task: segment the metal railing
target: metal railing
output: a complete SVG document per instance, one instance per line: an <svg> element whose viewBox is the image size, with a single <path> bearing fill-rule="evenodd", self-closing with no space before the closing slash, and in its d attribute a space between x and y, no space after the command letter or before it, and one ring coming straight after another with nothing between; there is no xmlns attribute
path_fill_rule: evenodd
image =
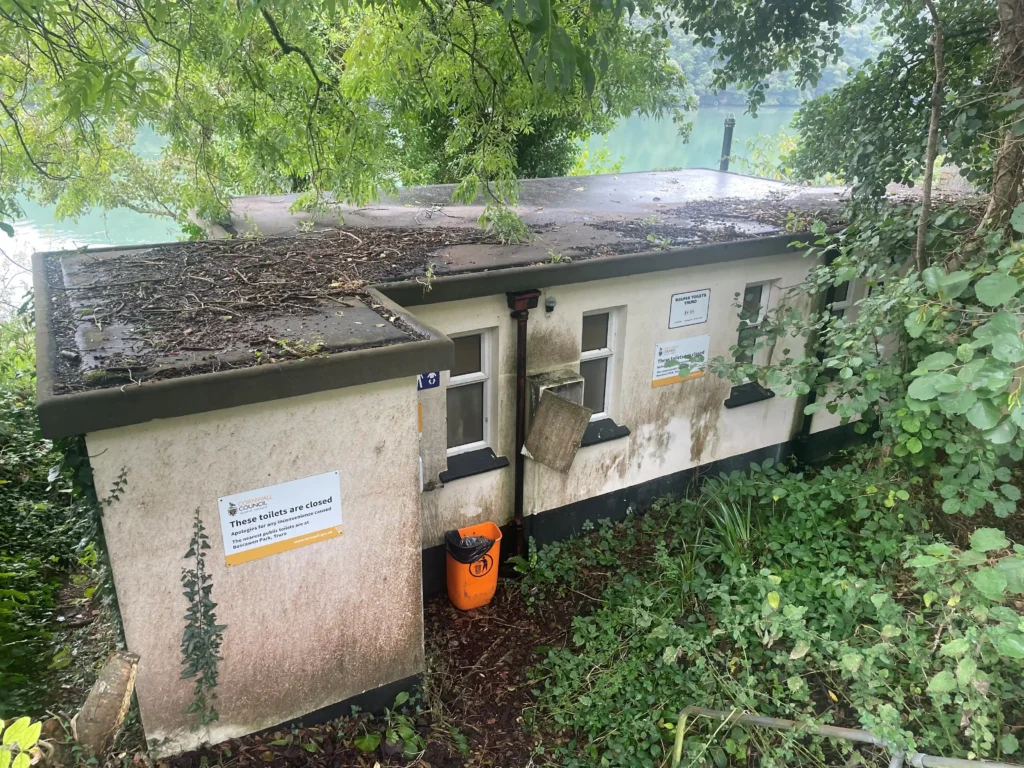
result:
<svg viewBox="0 0 1024 768"><path fill-rule="evenodd" d="M689 717L704 717L722 720L731 723L785 731L800 732L810 735L868 744L893 751L888 768L903 768L908 765L914 768L1024 768L1018 764L981 760L972 760L934 756L914 751L906 752L895 747L886 740L868 731L828 725L809 724L791 720L741 713L736 710L729 712L688 705L681 713L676 728L676 736L673 753L672 768L682 768L683 743L685 739L686 722Z"/></svg>

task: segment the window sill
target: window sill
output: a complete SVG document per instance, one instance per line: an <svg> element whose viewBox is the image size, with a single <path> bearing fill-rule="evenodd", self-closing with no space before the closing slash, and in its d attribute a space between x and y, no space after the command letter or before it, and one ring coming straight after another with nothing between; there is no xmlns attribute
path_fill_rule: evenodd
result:
<svg viewBox="0 0 1024 768"><path fill-rule="evenodd" d="M736 408L770 399L776 396L775 392L762 386L756 382L748 382L740 385L733 386L731 392L730 397L724 401L724 407L728 409Z"/></svg>
<svg viewBox="0 0 1024 768"><path fill-rule="evenodd" d="M508 458L496 456L493 450L489 447L449 456L447 460L448 469L439 474L440 483L447 483L459 479L506 467L510 464Z"/></svg>
<svg viewBox="0 0 1024 768"><path fill-rule="evenodd" d="M631 434L628 427L618 425L611 418L606 418L590 422L581 440L581 447L585 447L626 437Z"/></svg>

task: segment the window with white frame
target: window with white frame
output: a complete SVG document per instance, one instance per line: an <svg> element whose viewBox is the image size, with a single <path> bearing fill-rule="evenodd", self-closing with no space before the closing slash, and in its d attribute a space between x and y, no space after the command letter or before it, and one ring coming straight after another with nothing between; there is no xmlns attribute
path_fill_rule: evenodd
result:
<svg viewBox="0 0 1024 768"><path fill-rule="evenodd" d="M741 306L739 315L740 319L737 345L741 348L736 358L739 363L753 363L754 349L761 331L761 326L767 314L770 286L770 282L761 282L746 285L743 292Z"/></svg>
<svg viewBox="0 0 1024 768"><path fill-rule="evenodd" d="M832 316L838 318L842 318L848 314L854 305L854 298L858 283L854 280L848 280L834 287L832 301L829 306L829 311Z"/></svg>
<svg viewBox="0 0 1024 768"><path fill-rule="evenodd" d="M490 376L489 333L479 332L453 337L455 355L447 386L447 446L449 455L487 447L489 438L489 426L488 409L491 398L490 388L492 382Z"/></svg>
<svg viewBox="0 0 1024 768"><path fill-rule="evenodd" d="M614 362L614 313L610 311L600 311L584 314L582 324L582 335L580 373L584 380L583 404L593 412L592 419L606 418L610 410L611 385Z"/></svg>

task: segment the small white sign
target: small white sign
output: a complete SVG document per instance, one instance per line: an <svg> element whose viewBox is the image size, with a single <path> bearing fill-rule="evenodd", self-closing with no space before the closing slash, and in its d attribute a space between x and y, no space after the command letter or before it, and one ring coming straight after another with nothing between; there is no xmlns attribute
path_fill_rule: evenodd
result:
<svg viewBox="0 0 1024 768"><path fill-rule="evenodd" d="M235 565L340 536L343 532L339 473L335 471L219 498L220 519L227 565Z"/></svg>
<svg viewBox="0 0 1024 768"><path fill-rule="evenodd" d="M698 378L704 375L704 366L708 359L710 344L710 334L678 340L658 343L655 347L652 387L657 387ZM691 371L688 375L680 375L680 368Z"/></svg>
<svg viewBox="0 0 1024 768"><path fill-rule="evenodd" d="M669 323L669 329L692 325L706 323L708 319L710 296L710 289L703 289L676 294L671 297Z"/></svg>

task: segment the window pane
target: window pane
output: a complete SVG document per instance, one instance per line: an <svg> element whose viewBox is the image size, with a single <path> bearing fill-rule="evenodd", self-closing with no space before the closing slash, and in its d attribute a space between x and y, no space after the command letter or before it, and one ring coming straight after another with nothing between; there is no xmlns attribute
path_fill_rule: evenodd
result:
<svg viewBox="0 0 1024 768"><path fill-rule="evenodd" d="M483 404L484 382L454 387L447 389L447 446L452 448L483 440Z"/></svg>
<svg viewBox="0 0 1024 768"><path fill-rule="evenodd" d="M760 285L747 286L744 292L742 305L740 313L740 319L749 323L757 323L759 319L761 310L763 289L764 285Z"/></svg>
<svg viewBox="0 0 1024 768"><path fill-rule="evenodd" d="M833 301L839 303L846 301L849 293L850 283L846 281L835 287Z"/></svg>
<svg viewBox="0 0 1024 768"><path fill-rule="evenodd" d="M608 325L609 315L606 313L602 314L583 316L582 345L582 351L587 351L606 348L608 345Z"/></svg>
<svg viewBox="0 0 1024 768"><path fill-rule="evenodd" d="M742 329L739 333L738 344L742 351L736 356L737 362L746 363L750 363L753 359L753 353L752 349L756 343L760 330L756 327Z"/></svg>
<svg viewBox="0 0 1024 768"><path fill-rule="evenodd" d="M584 380L584 388L583 405L595 413L604 412L605 403L607 374L608 358L597 359L580 363L580 372Z"/></svg>
<svg viewBox="0 0 1024 768"><path fill-rule="evenodd" d="M450 372L451 377L481 371L481 335L474 335L454 338L455 355L453 366Z"/></svg>
<svg viewBox="0 0 1024 768"><path fill-rule="evenodd" d="M836 318L840 318L844 317L845 313L845 308L840 308L842 309L837 309L831 310L831 315Z"/></svg>

